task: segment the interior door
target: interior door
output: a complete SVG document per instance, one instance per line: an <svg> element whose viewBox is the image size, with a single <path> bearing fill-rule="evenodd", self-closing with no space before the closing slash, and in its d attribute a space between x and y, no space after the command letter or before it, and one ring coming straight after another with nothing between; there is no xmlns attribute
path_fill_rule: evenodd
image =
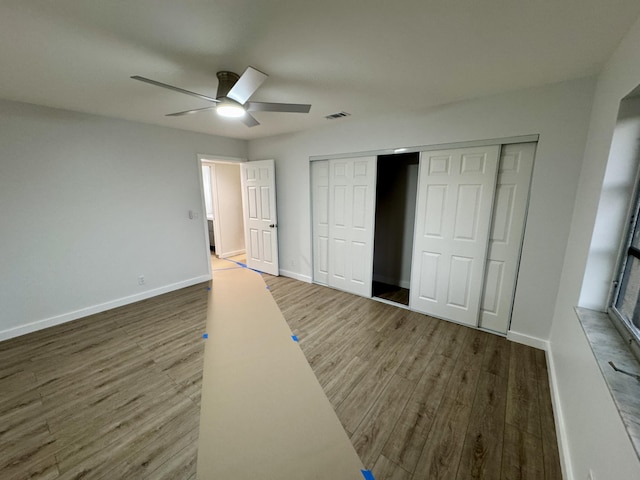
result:
<svg viewBox="0 0 640 480"><path fill-rule="evenodd" d="M526 143L502 146L498 177L485 275L484 288L480 319L480 327L503 333L507 332L510 320L525 223L529 194L529 189L536 145L535 143Z"/></svg>
<svg viewBox="0 0 640 480"><path fill-rule="evenodd" d="M375 204L376 172L376 157L364 157L360 158L329 160L329 261L328 282L329 286L370 298L372 287L372 274Z"/></svg>
<svg viewBox="0 0 640 480"><path fill-rule="evenodd" d="M274 160L265 160L241 163L242 204L243 202L247 267L273 275L279 275L277 222L275 184L275 169Z"/></svg>
<svg viewBox="0 0 640 480"><path fill-rule="evenodd" d="M329 160L311 161L312 214L313 248L313 280L318 283L328 284L329 265Z"/></svg>
<svg viewBox="0 0 640 480"><path fill-rule="evenodd" d="M478 322L488 244L499 152L500 146L487 146L462 149L422 152L420 160L417 205L411 280L410 308L437 317L475 326Z"/></svg>

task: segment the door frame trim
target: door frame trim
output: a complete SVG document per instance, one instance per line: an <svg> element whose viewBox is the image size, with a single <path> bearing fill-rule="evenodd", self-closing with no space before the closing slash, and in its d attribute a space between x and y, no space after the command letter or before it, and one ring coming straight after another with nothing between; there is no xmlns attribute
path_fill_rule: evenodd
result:
<svg viewBox="0 0 640 480"><path fill-rule="evenodd" d="M385 155L391 155L401 153L410 153L473 147L479 147L495 145L504 145L518 143L522 143L539 142L539 134L526 135L491 139L474 140L470 141L447 143L416 146L394 148L368 151L310 156L309 161L338 159Z"/></svg>

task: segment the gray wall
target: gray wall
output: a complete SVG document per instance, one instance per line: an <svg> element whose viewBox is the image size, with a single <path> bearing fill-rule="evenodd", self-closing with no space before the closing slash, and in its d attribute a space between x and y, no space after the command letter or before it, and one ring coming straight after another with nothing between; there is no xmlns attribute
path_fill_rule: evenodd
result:
<svg viewBox="0 0 640 480"><path fill-rule="evenodd" d="M197 154L213 154L246 157L246 142L7 101L0 101L0 279L0 339L13 336L142 298L207 278L208 274L205 214L201 197L200 172ZM199 213L199 219L189 220L189 210ZM138 285L138 275L145 275L146 285Z"/></svg>

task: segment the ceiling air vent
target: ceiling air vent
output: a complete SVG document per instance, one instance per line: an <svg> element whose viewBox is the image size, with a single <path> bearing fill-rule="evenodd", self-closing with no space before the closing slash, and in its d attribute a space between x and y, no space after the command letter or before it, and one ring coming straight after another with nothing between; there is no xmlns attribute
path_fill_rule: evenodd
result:
<svg viewBox="0 0 640 480"><path fill-rule="evenodd" d="M331 120L349 116L352 114L343 111L341 112L340 112L325 116L325 118Z"/></svg>

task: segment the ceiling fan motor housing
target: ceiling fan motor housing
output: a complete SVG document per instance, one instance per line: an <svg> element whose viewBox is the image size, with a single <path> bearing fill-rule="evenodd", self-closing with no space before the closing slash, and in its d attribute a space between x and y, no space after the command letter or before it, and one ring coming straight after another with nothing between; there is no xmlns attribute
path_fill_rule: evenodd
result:
<svg viewBox="0 0 640 480"><path fill-rule="evenodd" d="M216 98L219 100L227 96L227 95L231 89L239 79L239 75L235 73L228 71L221 71L216 74L219 82L218 85Z"/></svg>

